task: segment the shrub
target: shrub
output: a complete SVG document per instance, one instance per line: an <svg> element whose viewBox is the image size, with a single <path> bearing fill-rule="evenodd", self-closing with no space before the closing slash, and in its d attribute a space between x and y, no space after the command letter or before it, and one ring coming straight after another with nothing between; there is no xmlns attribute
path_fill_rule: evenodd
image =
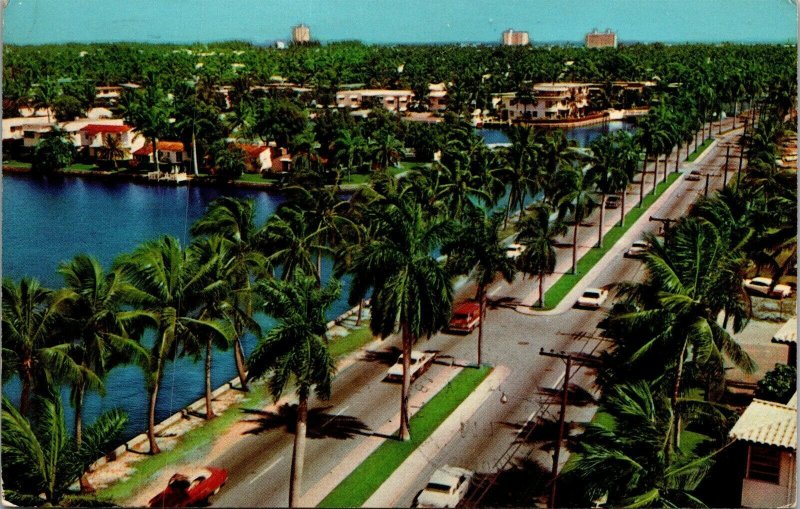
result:
<svg viewBox="0 0 800 509"><path fill-rule="evenodd" d="M795 366L783 364L776 364L773 370L765 374L764 378L758 382L758 386L756 392L756 397L769 401L772 401L784 404L792 397L796 390L797 370Z"/></svg>

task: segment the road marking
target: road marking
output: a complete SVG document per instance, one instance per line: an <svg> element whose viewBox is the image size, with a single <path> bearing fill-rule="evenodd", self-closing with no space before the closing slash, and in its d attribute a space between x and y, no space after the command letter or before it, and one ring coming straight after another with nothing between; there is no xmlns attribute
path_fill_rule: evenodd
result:
<svg viewBox="0 0 800 509"><path fill-rule="evenodd" d="M321 427L323 427L327 426L327 425L338 417L350 407L349 405L343 408L337 412L337 413L324 423Z"/></svg>
<svg viewBox="0 0 800 509"><path fill-rule="evenodd" d="M263 475L265 474L278 464L280 462L285 458L282 456L276 460L255 477L249 481L249 484L252 484L254 482Z"/></svg>

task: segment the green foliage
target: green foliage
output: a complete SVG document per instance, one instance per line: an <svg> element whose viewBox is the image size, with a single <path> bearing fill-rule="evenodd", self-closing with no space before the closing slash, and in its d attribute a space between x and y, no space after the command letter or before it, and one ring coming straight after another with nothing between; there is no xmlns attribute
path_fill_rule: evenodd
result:
<svg viewBox="0 0 800 509"><path fill-rule="evenodd" d="M758 381L758 387L756 393L756 397L769 401L774 401L780 403L787 403L792 396L796 392L797 378L797 369L795 365L776 364L774 369L766 373L762 379Z"/></svg>
<svg viewBox="0 0 800 509"><path fill-rule="evenodd" d="M229 181L238 179L244 172L246 168L245 161L245 152L241 149L227 144L222 139L213 145L211 149L214 161L214 166L212 172L215 177L221 181Z"/></svg>
<svg viewBox="0 0 800 509"><path fill-rule="evenodd" d="M79 99L70 95L59 95L53 102L53 107L55 111L56 118L61 121L66 121L73 120L77 117L82 117L85 113L83 105Z"/></svg>
<svg viewBox="0 0 800 509"><path fill-rule="evenodd" d="M66 139L56 131L55 135L44 137L37 145L34 150L31 169L35 172L42 174L52 173L57 170L62 169L70 165L74 159L74 146Z"/></svg>

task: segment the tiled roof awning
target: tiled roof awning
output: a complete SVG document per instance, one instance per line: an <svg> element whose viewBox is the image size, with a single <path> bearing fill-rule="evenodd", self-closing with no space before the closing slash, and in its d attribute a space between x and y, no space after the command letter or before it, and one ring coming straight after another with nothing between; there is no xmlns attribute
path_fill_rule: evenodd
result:
<svg viewBox="0 0 800 509"><path fill-rule="evenodd" d="M796 393L787 405L755 399L750 404L729 433L729 438L762 445L766 445L796 450L797 446L797 426Z"/></svg>
<svg viewBox="0 0 800 509"><path fill-rule="evenodd" d="M97 134L117 133L121 133L129 131L132 129L130 126L124 125L114 125L94 124L90 124L81 129L81 132L84 132L90 136L93 136Z"/></svg>
<svg viewBox="0 0 800 509"><path fill-rule="evenodd" d="M787 321L775 335L772 340L773 343L797 344L797 319L796 317Z"/></svg>

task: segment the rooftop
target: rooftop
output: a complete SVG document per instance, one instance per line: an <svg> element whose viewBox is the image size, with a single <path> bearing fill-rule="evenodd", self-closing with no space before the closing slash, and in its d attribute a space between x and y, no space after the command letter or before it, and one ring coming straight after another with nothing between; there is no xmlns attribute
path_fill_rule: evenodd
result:
<svg viewBox="0 0 800 509"><path fill-rule="evenodd" d="M132 129L130 126L124 125L91 124L90 124L79 130L91 136L99 134L117 133L121 133L129 131Z"/></svg>
<svg viewBox="0 0 800 509"><path fill-rule="evenodd" d="M797 344L797 318L795 317L788 320L774 336L772 342L776 343L793 344Z"/></svg>
<svg viewBox="0 0 800 509"><path fill-rule="evenodd" d="M786 448L796 450L797 446L797 397L796 393L786 405L758 399L754 399L728 434L730 438L756 444Z"/></svg>
<svg viewBox="0 0 800 509"><path fill-rule="evenodd" d="M184 150L184 146L183 142L177 141L158 141L157 147L159 151L163 151L180 152ZM148 155L152 153L152 145L149 141L141 148L135 151L133 155Z"/></svg>

